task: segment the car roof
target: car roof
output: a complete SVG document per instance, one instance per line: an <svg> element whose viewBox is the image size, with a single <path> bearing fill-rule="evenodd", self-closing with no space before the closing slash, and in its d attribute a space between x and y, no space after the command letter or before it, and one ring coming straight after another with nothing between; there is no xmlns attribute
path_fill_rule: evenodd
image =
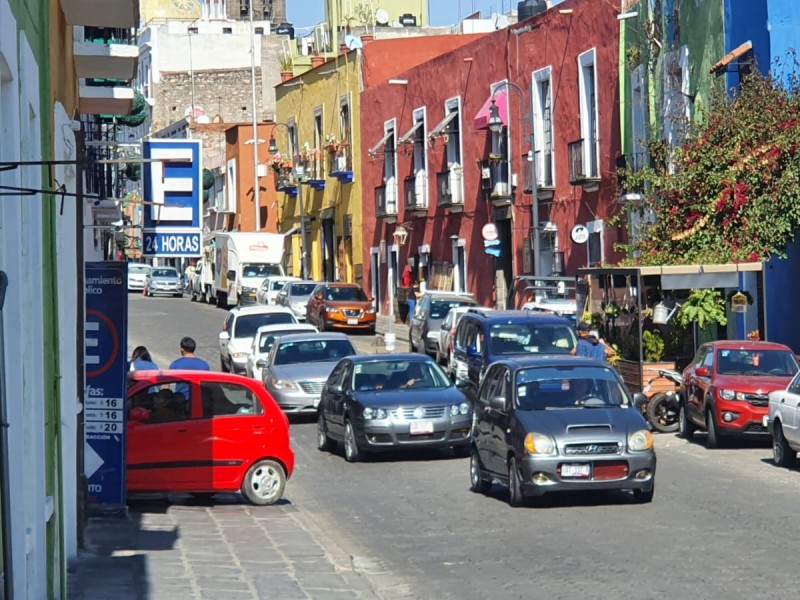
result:
<svg viewBox="0 0 800 600"><path fill-rule="evenodd" d="M264 325L259 327L256 332L256 337L264 333L273 333L286 330L314 332L318 331L317 328L312 325L305 323L287 323L283 324L278 324Z"/></svg>
<svg viewBox="0 0 800 600"><path fill-rule="evenodd" d="M506 364L516 369L520 368L543 367L587 366L606 367L610 368L609 363L592 358L561 355L540 355L518 356L501 360L492 364L502 363Z"/></svg>
<svg viewBox="0 0 800 600"><path fill-rule="evenodd" d="M308 333L299 333L280 336L281 343L296 341L321 341L340 340L344 339L349 341L349 337L345 334L336 332L324 333L313 332L309 331Z"/></svg>
<svg viewBox="0 0 800 600"><path fill-rule="evenodd" d="M427 291L423 294L439 299L463 299L471 301L476 302L475 298L471 295L467 294L453 292L439 291L434 290L432 291Z"/></svg>
<svg viewBox="0 0 800 600"><path fill-rule="evenodd" d="M791 348L785 345L773 342L763 341L737 340L725 340L723 341L715 341L703 345L711 346L716 349L739 350L779 350L791 352Z"/></svg>
<svg viewBox="0 0 800 600"><path fill-rule="evenodd" d="M194 370L182 369L161 369L157 370L141 370L131 371L127 373L128 379L148 381L154 377L173 377L191 380L231 380L251 382L255 380L241 375L219 371Z"/></svg>
<svg viewBox="0 0 800 600"><path fill-rule="evenodd" d="M387 354L376 354L362 355L350 357L354 364L362 363L375 362L413 361L414 362L434 362L432 357L418 353L391 353Z"/></svg>
<svg viewBox="0 0 800 600"><path fill-rule="evenodd" d="M264 314L279 313L292 314L288 308L282 306L268 305L255 305L251 306L238 306L233 308L230 312L239 316L255 314Z"/></svg>
<svg viewBox="0 0 800 600"><path fill-rule="evenodd" d="M463 316L466 317L472 315L483 320L492 322L541 323L560 323L569 322L564 317L553 314L539 313L526 310L498 310L490 311L470 310Z"/></svg>

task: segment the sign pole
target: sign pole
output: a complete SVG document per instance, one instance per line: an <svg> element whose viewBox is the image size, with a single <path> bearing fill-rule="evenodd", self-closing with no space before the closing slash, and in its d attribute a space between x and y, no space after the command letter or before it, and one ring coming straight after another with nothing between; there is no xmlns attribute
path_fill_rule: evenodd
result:
<svg viewBox="0 0 800 600"><path fill-rule="evenodd" d="M252 98L253 143L254 177L254 182L253 193L255 216L254 221L254 231L257 232L261 230L260 215L260 191L258 167L259 167L259 156L258 147L259 143L258 134L257 109L256 75L255 34L253 19L253 1L249 0L249 20L251 39L251 76Z"/></svg>

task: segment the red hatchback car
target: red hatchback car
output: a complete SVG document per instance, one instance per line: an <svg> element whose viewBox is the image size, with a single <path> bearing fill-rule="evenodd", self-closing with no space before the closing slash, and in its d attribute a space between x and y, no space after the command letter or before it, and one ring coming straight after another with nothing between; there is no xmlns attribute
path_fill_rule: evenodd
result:
<svg viewBox="0 0 800 600"><path fill-rule="evenodd" d="M218 371L139 371L130 373L128 387L127 486L128 492L188 492L197 493L240 492L254 505L274 504L282 497L286 483L294 469L294 454L290 444L288 419L267 391L255 380Z"/></svg>
<svg viewBox="0 0 800 600"><path fill-rule="evenodd" d="M707 430L707 447L712 448L718 447L723 437L757 434L770 435L763 421L768 412L768 395L772 391L785 389L799 368L795 356L789 347L779 344L767 342L732 341L719 341L701 345L693 360L684 371L685 399L680 408L679 430L682 437L690 438L697 429Z"/></svg>

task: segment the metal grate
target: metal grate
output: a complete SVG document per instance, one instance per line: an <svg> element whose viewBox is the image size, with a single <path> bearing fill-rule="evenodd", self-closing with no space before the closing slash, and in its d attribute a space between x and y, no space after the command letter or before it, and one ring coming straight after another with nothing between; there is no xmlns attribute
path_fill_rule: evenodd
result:
<svg viewBox="0 0 800 600"><path fill-rule="evenodd" d="M307 394L320 394L324 386L324 382L320 381L300 381L299 385L303 392Z"/></svg>
<svg viewBox="0 0 800 600"><path fill-rule="evenodd" d="M769 399L768 395L751 393L744 395L744 399L753 406L760 407L766 407L769 403Z"/></svg>
<svg viewBox="0 0 800 600"><path fill-rule="evenodd" d="M346 317L359 317L363 316L363 310L357 309L345 309L342 311Z"/></svg>
<svg viewBox="0 0 800 600"><path fill-rule="evenodd" d="M414 414L418 407L402 407L393 411L393 416L397 419L404 420L427 419L440 418L444 416L446 412L446 407L439 406L441 407L422 407L422 416L419 417Z"/></svg>
<svg viewBox="0 0 800 600"><path fill-rule="evenodd" d="M621 444L614 442L612 443L598 443L572 444L565 446L564 451L565 455L599 455L620 454L622 450Z"/></svg>

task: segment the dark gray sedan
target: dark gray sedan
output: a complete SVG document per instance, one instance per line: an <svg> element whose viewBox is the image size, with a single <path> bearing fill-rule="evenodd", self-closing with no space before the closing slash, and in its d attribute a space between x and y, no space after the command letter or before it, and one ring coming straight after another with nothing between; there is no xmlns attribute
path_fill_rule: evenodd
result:
<svg viewBox="0 0 800 600"><path fill-rule="evenodd" d="M509 487L509 504L513 506L523 504L526 498L558 491L596 490L631 490L637 502L650 502L653 498L656 467L656 458L652 437L640 412L634 408L626 388L614 369L605 363L588 359L568 357L530 357L496 362L490 366L479 388L470 465L471 489L476 492L487 493L494 479Z"/></svg>
<svg viewBox="0 0 800 600"><path fill-rule="evenodd" d="M335 367L323 389L318 414L318 446L320 450L330 450L337 441L343 442L346 461L356 462L367 452L377 452L412 447L451 448L459 455L468 455L472 417L471 410L464 396L454 386L442 369L429 357L416 354L386 354L350 357L343 360Z"/></svg>

